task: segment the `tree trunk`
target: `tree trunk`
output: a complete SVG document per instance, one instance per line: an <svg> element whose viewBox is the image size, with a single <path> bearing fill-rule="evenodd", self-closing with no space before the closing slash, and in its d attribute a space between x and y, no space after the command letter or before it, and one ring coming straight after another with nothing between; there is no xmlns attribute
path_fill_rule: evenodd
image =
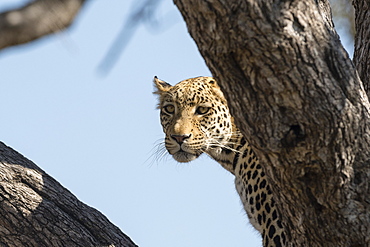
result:
<svg viewBox="0 0 370 247"><path fill-rule="evenodd" d="M254 148L266 171L287 233L289 246L370 246L370 169L369 165L370 135L369 103L366 93L355 69L333 28L329 4L325 1L301 0L282 1L276 0L215 0L211 1L187 0L174 0L185 20L190 33L213 75L219 83L229 103L231 111L238 126ZM363 78L368 78L370 54L356 49L357 65L362 71ZM358 19L356 28L370 21ZM356 42L364 48L369 47L369 43ZM366 5L365 1L358 0L358 6ZM369 23L362 28L368 32ZM360 18L367 18L367 14Z"/></svg>
<svg viewBox="0 0 370 247"><path fill-rule="evenodd" d="M353 61L356 66L357 70L366 90L369 98L370 94L370 35L370 2L362 0L354 0L353 4L355 8L355 25L356 29L355 42L355 49Z"/></svg>
<svg viewBox="0 0 370 247"><path fill-rule="evenodd" d="M86 0L36 0L21 8L4 12L0 14L0 49L29 42L49 34L61 31L71 25L75 17Z"/></svg>
<svg viewBox="0 0 370 247"><path fill-rule="evenodd" d="M132 247L136 246L133 242L104 216L101 213L79 201L74 195L62 186L33 163L15 151L0 142L0 246L18 247L23 246L43 246L48 247L53 246L81 246L85 247L90 246L123 246Z"/></svg>

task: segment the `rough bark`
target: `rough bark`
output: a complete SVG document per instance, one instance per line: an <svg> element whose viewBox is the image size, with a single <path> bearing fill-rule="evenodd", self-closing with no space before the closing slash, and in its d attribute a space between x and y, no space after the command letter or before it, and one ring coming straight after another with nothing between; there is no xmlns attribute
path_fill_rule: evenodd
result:
<svg viewBox="0 0 370 247"><path fill-rule="evenodd" d="M281 1L275 0L174 0L185 20L190 33L213 75L222 87L238 126L254 148L268 175L288 236L289 246L370 246L370 182L369 153L370 149L369 122L369 102L360 80L332 25L329 5L326 1L302 0ZM358 61L368 73L369 69L366 63L370 58L359 54ZM369 24L362 27L368 31Z"/></svg>
<svg viewBox="0 0 370 247"><path fill-rule="evenodd" d="M0 14L0 49L29 42L49 34L61 31L71 25L75 17L86 0L35 0L21 8L4 12Z"/></svg>
<svg viewBox="0 0 370 247"><path fill-rule="evenodd" d="M356 29L355 42L355 49L354 56L353 60L362 81L369 98L370 94L370 34L370 2L361 0L354 0L353 4L355 8L355 25Z"/></svg>
<svg viewBox="0 0 370 247"><path fill-rule="evenodd" d="M88 206L81 202L72 194L28 159L0 142L0 246L18 247L23 246L81 246L85 247L90 246L123 246L132 247L136 246L133 242L103 215L95 209Z"/></svg>

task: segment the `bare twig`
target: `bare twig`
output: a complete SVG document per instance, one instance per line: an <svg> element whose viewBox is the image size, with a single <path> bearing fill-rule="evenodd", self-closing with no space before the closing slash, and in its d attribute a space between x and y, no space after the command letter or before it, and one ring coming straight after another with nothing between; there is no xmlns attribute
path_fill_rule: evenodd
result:
<svg viewBox="0 0 370 247"><path fill-rule="evenodd" d="M123 51L138 28L143 22L150 23L155 23L154 16L153 14L158 6L161 0L143 0L134 8L123 25L119 33L110 47L104 58L102 60L97 69L104 74L107 74L112 68Z"/></svg>

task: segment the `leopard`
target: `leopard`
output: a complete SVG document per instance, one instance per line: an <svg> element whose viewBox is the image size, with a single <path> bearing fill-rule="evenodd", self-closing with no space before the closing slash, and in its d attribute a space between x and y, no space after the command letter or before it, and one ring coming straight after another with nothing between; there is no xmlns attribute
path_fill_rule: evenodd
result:
<svg viewBox="0 0 370 247"><path fill-rule="evenodd" d="M237 127L233 118L230 113L227 101L216 80L212 77L198 77L182 80L174 86L154 76L154 92L158 97L158 103L157 107L160 111L160 121L165 135L164 144L169 154L179 163L185 163L194 160L204 153L213 159L229 172L235 176L235 186L246 213L252 226L261 234L263 247L282 247L287 245L286 236L280 215L269 183L265 172L250 144Z"/></svg>

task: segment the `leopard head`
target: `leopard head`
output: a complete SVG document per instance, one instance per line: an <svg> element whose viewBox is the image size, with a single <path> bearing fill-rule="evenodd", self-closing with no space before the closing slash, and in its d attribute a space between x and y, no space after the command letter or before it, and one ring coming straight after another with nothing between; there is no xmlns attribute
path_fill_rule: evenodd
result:
<svg viewBox="0 0 370 247"><path fill-rule="evenodd" d="M154 93L158 95L159 100L158 107L160 110L160 119L165 135L165 146L169 153L179 162L188 162L193 160L200 156L204 152L212 156L221 152L221 150L228 142L233 132L233 120L230 115L226 100L222 92L214 79L210 77L198 77L185 80L173 86L155 77L154 82L156 89Z"/></svg>

